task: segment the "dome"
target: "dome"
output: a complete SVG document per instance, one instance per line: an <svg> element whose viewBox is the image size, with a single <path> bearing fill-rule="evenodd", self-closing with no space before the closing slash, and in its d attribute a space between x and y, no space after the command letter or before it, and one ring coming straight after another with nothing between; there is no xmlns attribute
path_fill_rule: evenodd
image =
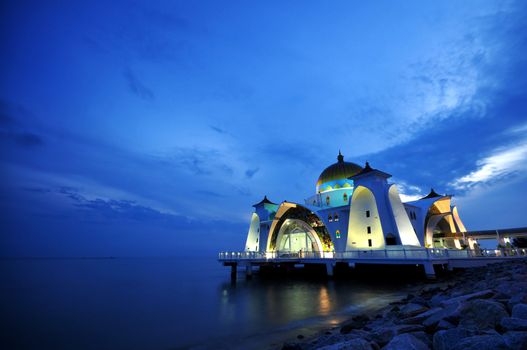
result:
<svg viewBox="0 0 527 350"><path fill-rule="evenodd" d="M339 154L337 158L337 162L327 167L320 175L317 182L316 189L317 193L337 188L345 187L349 187L353 184L352 180L348 180L348 178L360 172L363 168L355 163L349 162L345 162L343 157L339 150Z"/></svg>

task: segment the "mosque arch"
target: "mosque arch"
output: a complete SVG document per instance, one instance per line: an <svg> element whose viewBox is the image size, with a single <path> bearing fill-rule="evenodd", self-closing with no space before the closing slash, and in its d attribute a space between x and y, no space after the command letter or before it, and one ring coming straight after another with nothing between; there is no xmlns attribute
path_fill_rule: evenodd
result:
<svg viewBox="0 0 527 350"><path fill-rule="evenodd" d="M252 213L251 221L248 233L245 247L245 251L259 251L260 221L259 217L256 213Z"/></svg>
<svg viewBox="0 0 527 350"><path fill-rule="evenodd" d="M295 252L316 252L322 254L323 250L323 245L314 229L304 221L297 219L286 219L281 226L276 239L276 250L280 251Z"/></svg>
<svg viewBox="0 0 527 350"><path fill-rule="evenodd" d="M319 252L334 250L334 245L328 230L320 218L310 210L303 206L295 203L284 202L279 207L272 224L269 232L266 251L276 251L280 245L279 236L282 233L281 239L284 235L282 228L287 221L287 227L295 222L296 228L303 229L306 234L316 245Z"/></svg>
<svg viewBox="0 0 527 350"><path fill-rule="evenodd" d="M363 186L357 186L354 190L351 200L350 212L348 228L348 235L346 249L373 249L382 248L386 245L381 224L376 200L371 190Z"/></svg>
<svg viewBox="0 0 527 350"><path fill-rule="evenodd" d="M402 245L420 246L419 241L400 198L396 185L392 184L388 191L388 195L390 204L393 214L394 219L399 233L399 237Z"/></svg>
<svg viewBox="0 0 527 350"><path fill-rule="evenodd" d="M456 232L455 227L453 230L452 213L443 213L441 214L433 215L428 218L425 233L425 242L428 247L447 248L461 248L458 239L454 237Z"/></svg>

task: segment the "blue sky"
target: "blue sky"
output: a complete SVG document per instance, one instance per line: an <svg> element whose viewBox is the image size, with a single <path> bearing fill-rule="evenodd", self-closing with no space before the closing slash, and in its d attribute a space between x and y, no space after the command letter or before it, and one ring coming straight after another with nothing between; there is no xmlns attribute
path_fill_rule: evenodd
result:
<svg viewBox="0 0 527 350"><path fill-rule="evenodd" d="M347 160L371 165L390 173L407 200L426 194L432 186L439 192L453 194L468 229L527 226L525 196L527 186L527 7L520 1L394 1L290 2L139 1L123 2L6 1L0 5L0 104L1 228L1 255L172 255L242 248L253 204L266 194L274 201L301 200L313 194L317 177L341 149Z"/></svg>

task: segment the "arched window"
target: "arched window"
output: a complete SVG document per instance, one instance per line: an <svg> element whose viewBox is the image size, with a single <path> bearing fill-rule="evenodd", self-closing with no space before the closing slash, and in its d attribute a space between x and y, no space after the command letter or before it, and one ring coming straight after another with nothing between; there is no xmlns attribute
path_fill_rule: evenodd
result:
<svg viewBox="0 0 527 350"><path fill-rule="evenodd" d="M340 239L341 236L340 231L341 230L336 230L336 238L339 239Z"/></svg>
<svg viewBox="0 0 527 350"><path fill-rule="evenodd" d="M343 201L346 202L348 201L348 197L347 193L344 193L343 196Z"/></svg>
<svg viewBox="0 0 527 350"><path fill-rule="evenodd" d="M327 196L326 197L326 205L328 205L329 207L330 203L330 199L329 195Z"/></svg>

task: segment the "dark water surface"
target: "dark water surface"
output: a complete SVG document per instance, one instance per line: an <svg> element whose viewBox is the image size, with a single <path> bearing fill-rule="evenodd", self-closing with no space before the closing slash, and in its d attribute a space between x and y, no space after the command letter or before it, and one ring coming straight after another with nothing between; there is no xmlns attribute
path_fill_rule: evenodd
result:
<svg viewBox="0 0 527 350"><path fill-rule="evenodd" d="M127 258L105 259L0 259L0 327L0 348L53 349L130 349L221 348L266 349L300 333L308 335L342 321L352 312L381 306L400 297L406 288L400 285L381 285L349 280L266 279L256 276L247 282L241 274L235 286L230 283L229 268L221 266L213 257L195 258Z"/></svg>

